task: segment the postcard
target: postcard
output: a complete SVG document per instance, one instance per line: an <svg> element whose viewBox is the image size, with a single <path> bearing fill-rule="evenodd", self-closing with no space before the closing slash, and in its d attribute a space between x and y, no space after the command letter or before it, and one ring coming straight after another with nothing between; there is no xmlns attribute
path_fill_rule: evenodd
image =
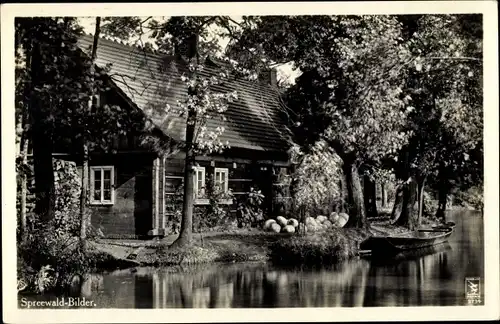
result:
<svg viewBox="0 0 500 324"><path fill-rule="evenodd" d="M2 4L2 113L3 321L11 323L169 322L466 320L499 319L498 114L498 48L497 3L492 1L338 2L215 3Z"/></svg>

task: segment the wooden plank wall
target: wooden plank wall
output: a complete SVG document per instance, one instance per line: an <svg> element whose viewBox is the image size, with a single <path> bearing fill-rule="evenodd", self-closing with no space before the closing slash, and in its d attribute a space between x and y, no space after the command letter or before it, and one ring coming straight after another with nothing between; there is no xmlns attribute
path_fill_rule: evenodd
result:
<svg viewBox="0 0 500 324"><path fill-rule="evenodd" d="M263 165L253 162L247 163L224 161L210 161L206 159L197 161L197 165L205 167L206 178L212 177L214 173L214 168L227 168L229 173L229 179L228 186L235 198L233 204L228 206L230 212L235 213L239 201L245 199L247 193L253 188L257 188L261 190L266 197L263 206L265 214L274 216L278 215L285 214L289 211L288 207L290 200L288 168L282 167L274 167L270 165ZM175 212L182 212L182 192L179 191L183 183L184 169L184 158L176 156L165 161L165 189L164 193L165 205L164 209L166 226L167 231L171 230L172 222L175 218ZM279 193L278 197L274 197L276 193Z"/></svg>

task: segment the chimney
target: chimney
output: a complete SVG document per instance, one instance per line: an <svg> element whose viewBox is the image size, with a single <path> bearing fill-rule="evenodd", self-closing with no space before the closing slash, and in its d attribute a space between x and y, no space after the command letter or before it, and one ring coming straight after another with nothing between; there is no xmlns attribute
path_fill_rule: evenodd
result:
<svg viewBox="0 0 500 324"><path fill-rule="evenodd" d="M270 68L272 69L267 69L260 72L259 76L259 80L262 82L272 86L272 87L276 87L277 85L277 72L276 68Z"/></svg>
<svg viewBox="0 0 500 324"><path fill-rule="evenodd" d="M193 34L182 39L175 45L175 55L179 56L185 59L190 59L196 56L198 52L198 43L199 39L198 35L194 34Z"/></svg>

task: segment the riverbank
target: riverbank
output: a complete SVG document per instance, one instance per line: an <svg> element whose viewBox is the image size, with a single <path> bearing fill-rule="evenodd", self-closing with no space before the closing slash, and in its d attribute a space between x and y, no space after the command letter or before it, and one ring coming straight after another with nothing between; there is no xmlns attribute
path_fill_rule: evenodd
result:
<svg viewBox="0 0 500 324"><path fill-rule="evenodd" d="M279 262L285 260L299 264L313 262L303 257L315 254L325 256L322 260L331 263L359 255L359 243L372 235L387 235L405 232L404 228L396 227L385 224L376 224L372 225L369 229L356 229L352 228L334 229L324 232L301 235L282 233L277 234L255 230L243 230L230 233L221 233L217 232L202 234L194 234L192 243L189 247L172 249L168 248L175 239L175 235L169 236L161 240L140 241L124 240L108 240L102 239L92 244L99 250L110 255L119 260L130 260L141 266L169 266L224 262L267 261L271 260Z"/></svg>
<svg viewBox="0 0 500 324"><path fill-rule="evenodd" d="M303 234L279 233L265 232L261 230L237 230L229 232L209 232L201 234L197 233L193 234L193 240L191 245L183 248L169 248L178 236L171 235L161 239L149 240L99 239L88 241L87 256L82 257L86 260L93 260L86 267L98 272L147 266L156 267L186 266L221 263L271 261L276 264L297 265L321 265L334 264L358 256L362 252L359 248L361 242L373 235L379 236L409 233L408 229L391 225L389 219L381 217L370 221L370 226L364 229L348 228L331 228L325 231ZM69 276L81 276L81 274L70 272ZM27 280L33 286L34 277ZM72 284L74 278L68 277ZM35 273L31 275L40 276Z"/></svg>
<svg viewBox="0 0 500 324"><path fill-rule="evenodd" d="M291 237L291 234L282 234L270 233L259 231L242 231L244 230L230 233L223 233L217 232L202 234L194 234L192 243L189 247L182 248L170 249L169 247L175 239L176 235L168 236L161 240L139 241L113 240L100 240L93 243L96 248L111 255L117 259L132 260L143 266L168 266L197 264L221 262L264 261L269 260L269 247L280 239Z"/></svg>
<svg viewBox="0 0 500 324"><path fill-rule="evenodd" d="M109 256L106 263L101 269L107 270L115 264L116 268L129 268L141 266L161 267L255 261L271 261L277 264L299 265L332 264L355 257L361 254L359 247L360 243L373 235L382 236L396 235L400 236L410 232L408 228L392 225L389 216L382 216L369 220L369 225L367 229L344 228L333 228L324 232L320 232L304 234L272 233L256 229L248 230L236 230L229 232L209 232L201 234L197 233L193 234L193 241L190 246L182 248L169 248L178 235L171 235L161 239L142 241L136 240L100 239L91 243L100 252ZM425 221L424 227L433 225Z"/></svg>

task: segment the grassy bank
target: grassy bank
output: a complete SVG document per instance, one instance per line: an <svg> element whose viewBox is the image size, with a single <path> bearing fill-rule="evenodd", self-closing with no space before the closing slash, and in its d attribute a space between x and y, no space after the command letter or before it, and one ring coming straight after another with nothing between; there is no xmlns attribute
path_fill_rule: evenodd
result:
<svg viewBox="0 0 500 324"><path fill-rule="evenodd" d="M281 239L270 246L270 256L272 261L277 264L288 265L327 265L336 263L353 257L358 255L359 248L359 243L371 235L368 230L356 229L331 229L323 233L319 233L304 235L300 235L285 239Z"/></svg>
<svg viewBox="0 0 500 324"><path fill-rule="evenodd" d="M171 249L169 246L175 237L157 241L151 241L139 243L135 242L126 242L112 241L98 243L103 250L119 259L126 259L133 256L134 261L146 266L167 266L201 264L220 262L266 261L271 260L276 263L301 264L311 263L320 264L334 263L357 255L359 242L371 235L368 230L352 229L333 229L327 232L304 235L290 234L279 234L256 231L243 231L239 233L213 233L203 236L195 235L192 245L184 248Z"/></svg>
<svg viewBox="0 0 500 324"><path fill-rule="evenodd" d="M269 233L258 231L242 231L237 233L211 233L203 235L194 235L193 243L189 247L172 249L168 248L175 239L175 236L169 237L162 240L137 242L136 241L103 240L95 244L102 250L112 255L118 259L127 259L133 256L133 260L145 266L165 266L184 265L223 262L264 261L269 259L269 246L282 238L289 237L291 234L281 234Z"/></svg>
<svg viewBox="0 0 500 324"><path fill-rule="evenodd" d="M339 228L332 228L325 232L311 233L305 235L263 232L259 230L241 230L228 233L213 232L202 234L194 234L192 243L189 247L172 249L168 248L176 238L176 234L160 240L141 241L113 240L101 240L94 244L98 249L112 256L116 260L121 260L121 264L131 259L132 265L151 266L166 266L204 264L219 262L272 261L279 264L298 265L332 264L358 255L360 242L373 235L401 235L409 231L403 227L391 225L389 217L383 216L370 220L369 229Z"/></svg>

